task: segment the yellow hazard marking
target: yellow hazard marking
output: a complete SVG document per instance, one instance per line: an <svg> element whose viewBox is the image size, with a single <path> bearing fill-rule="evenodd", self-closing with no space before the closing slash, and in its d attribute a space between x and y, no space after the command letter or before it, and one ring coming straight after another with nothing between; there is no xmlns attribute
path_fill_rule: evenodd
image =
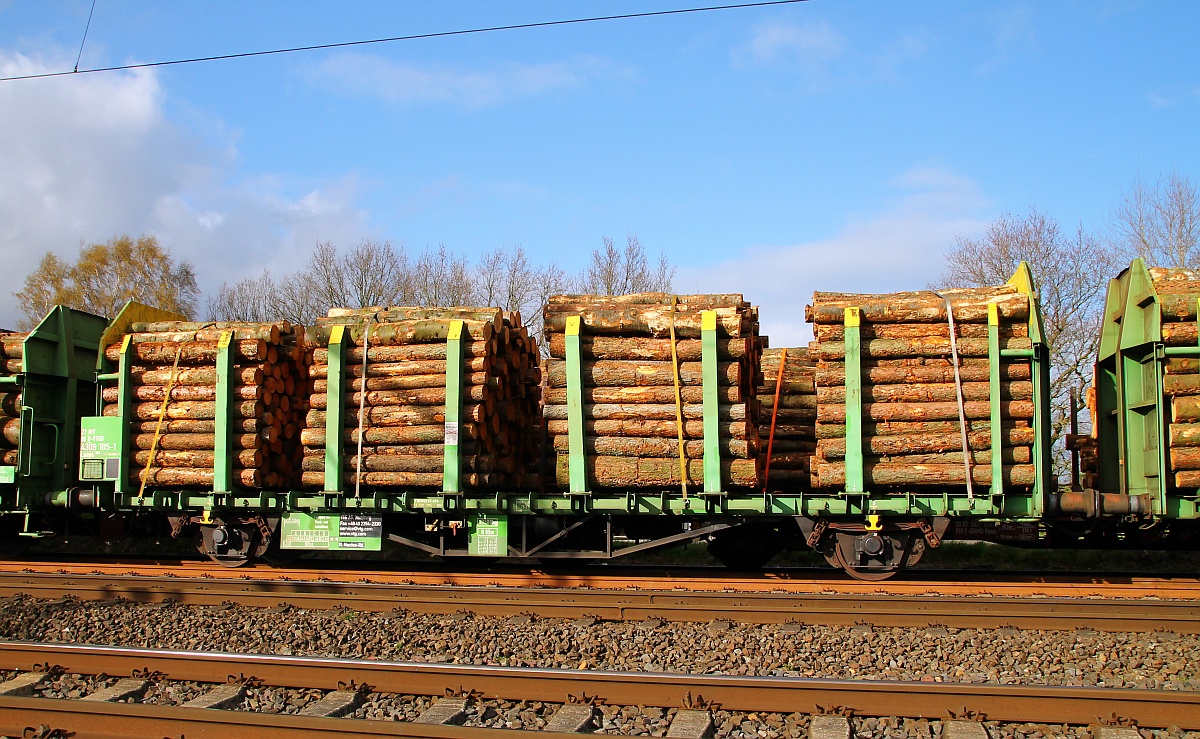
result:
<svg viewBox="0 0 1200 739"><path fill-rule="evenodd" d="M449 329L448 338L449 340L454 341L461 339L464 326L463 320L456 319L451 321Z"/></svg>
<svg viewBox="0 0 1200 739"><path fill-rule="evenodd" d="M856 327L861 325L861 309L858 307L846 307L844 310L844 325L850 327Z"/></svg>
<svg viewBox="0 0 1200 739"><path fill-rule="evenodd" d="M710 310L702 311L702 331L715 331L717 327L717 315L716 311Z"/></svg>
<svg viewBox="0 0 1200 739"><path fill-rule="evenodd" d="M566 335L579 335L581 332L581 316L567 316L565 330Z"/></svg>
<svg viewBox="0 0 1200 739"><path fill-rule="evenodd" d="M876 532L882 530L882 525L881 516L877 514L869 514L867 517L866 531Z"/></svg>
<svg viewBox="0 0 1200 739"><path fill-rule="evenodd" d="M218 341L218 349L225 349L229 347L232 341L233 331L223 331L220 335Z"/></svg>

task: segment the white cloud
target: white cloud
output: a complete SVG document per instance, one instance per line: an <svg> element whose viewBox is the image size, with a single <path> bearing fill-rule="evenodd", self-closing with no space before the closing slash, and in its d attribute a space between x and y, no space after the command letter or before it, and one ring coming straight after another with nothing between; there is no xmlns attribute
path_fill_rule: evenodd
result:
<svg viewBox="0 0 1200 739"><path fill-rule="evenodd" d="M118 234L154 233L179 258L193 262L203 291L212 291L221 281L240 279L268 267L281 272L304 260L316 240L355 241L365 236L365 214L353 207L357 191L353 178L298 188L279 178L244 178L236 172L237 153L227 132L193 132L168 120L164 112L166 93L154 71L142 71L3 83L0 90L0 208L0 247L6 268L0 278L0 326L14 326L18 312L13 294L46 250L74 258L80 243L104 241ZM30 74L71 65L62 59L42 60L0 49L0 75Z"/></svg>
<svg viewBox="0 0 1200 739"><path fill-rule="evenodd" d="M942 274L945 253L954 243L955 234L975 234L986 225L977 215L988 204L973 182L946 169L918 166L888 183L901 192L892 200L883 204L874 216L849 223L834 237L784 246L758 245L745 248L735 259L701 268L680 268L675 288L682 292L741 292L759 307L763 333L770 335L772 347L803 346L812 338L811 327L804 320L804 310L814 291L883 292L922 289Z"/></svg>
<svg viewBox="0 0 1200 739"><path fill-rule="evenodd" d="M393 104L432 102L454 104L474 108L500 104L513 99L533 97L557 91L579 89L596 80L629 80L637 75L631 68L591 56L578 56L568 60L533 64L507 63L485 70L467 70L435 65L417 65L370 54L346 53L333 56L313 68L311 78L316 84L336 93L380 99Z"/></svg>
<svg viewBox="0 0 1200 739"><path fill-rule="evenodd" d="M733 63L742 67L757 65L780 65L793 68L800 72L813 87L823 87L828 80L830 63L844 54L846 47L844 38L827 22L793 23L782 21L769 21L755 26L750 41L732 51Z"/></svg>

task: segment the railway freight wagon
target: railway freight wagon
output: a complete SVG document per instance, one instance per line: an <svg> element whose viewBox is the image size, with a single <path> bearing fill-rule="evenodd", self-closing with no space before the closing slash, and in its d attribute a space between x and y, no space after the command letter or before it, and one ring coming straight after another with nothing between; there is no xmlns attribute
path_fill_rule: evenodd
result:
<svg viewBox="0 0 1200 739"><path fill-rule="evenodd" d="M613 559L686 541L706 540L712 554L731 567L756 568L787 547L814 549L856 578L879 579L893 575L948 537L1006 541L1091 543L1093 531L1118 532L1103 542L1179 545L1198 513L1200 425L1196 307L1200 284L1190 273L1149 271L1137 263L1113 282L1097 371L1094 432L1076 444L1089 453L1087 490L1060 489L1050 464L1050 362L1033 277L1024 264L1005 286L881 295L817 292L807 313L816 339L809 347L770 349L759 332L758 311L739 295L552 296L544 311L546 360L517 315L491 308L339 309L307 328L284 323L198 323L132 302L111 322L58 307L30 335L2 336L6 360L0 388L4 422L0 496L3 548L11 554L31 538L63 532L79 517L107 522L109 534L143 521L187 539L219 563L282 562L306 551L377 551L386 540L436 556L557 560Z"/></svg>

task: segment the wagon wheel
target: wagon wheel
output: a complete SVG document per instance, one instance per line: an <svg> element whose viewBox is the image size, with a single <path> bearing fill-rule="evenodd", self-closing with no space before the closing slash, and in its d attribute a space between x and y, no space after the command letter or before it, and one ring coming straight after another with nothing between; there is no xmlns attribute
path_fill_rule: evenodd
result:
<svg viewBox="0 0 1200 739"><path fill-rule="evenodd" d="M835 553L836 565L842 569L853 579L864 581L883 581L891 578L899 571L898 569L886 570L880 570L861 568L846 561L843 551L842 546L836 546Z"/></svg>

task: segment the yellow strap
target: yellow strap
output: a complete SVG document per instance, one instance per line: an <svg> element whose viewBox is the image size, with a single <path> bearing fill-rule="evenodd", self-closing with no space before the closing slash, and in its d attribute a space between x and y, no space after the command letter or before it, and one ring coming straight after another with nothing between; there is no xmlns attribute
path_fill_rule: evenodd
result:
<svg viewBox="0 0 1200 739"><path fill-rule="evenodd" d="M688 480L687 462L685 446L679 368L675 328L675 312L677 300L677 296L673 295L671 300L670 321L670 332L673 380L674 386L676 419L677 425L678 449L681 474L681 489L684 500L688 498L687 484Z"/></svg>
<svg viewBox="0 0 1200 739"><path fill-rule="evenodd" d="M159 410L158 419L149 453L148 463L143 471L138 495L139 499L143 498L146 485L154 464L166 411L177 375L178 368L183 346L185 342L181 342L178 346L162 403ZM224 333L221 338L225 338Z"/></svg>

